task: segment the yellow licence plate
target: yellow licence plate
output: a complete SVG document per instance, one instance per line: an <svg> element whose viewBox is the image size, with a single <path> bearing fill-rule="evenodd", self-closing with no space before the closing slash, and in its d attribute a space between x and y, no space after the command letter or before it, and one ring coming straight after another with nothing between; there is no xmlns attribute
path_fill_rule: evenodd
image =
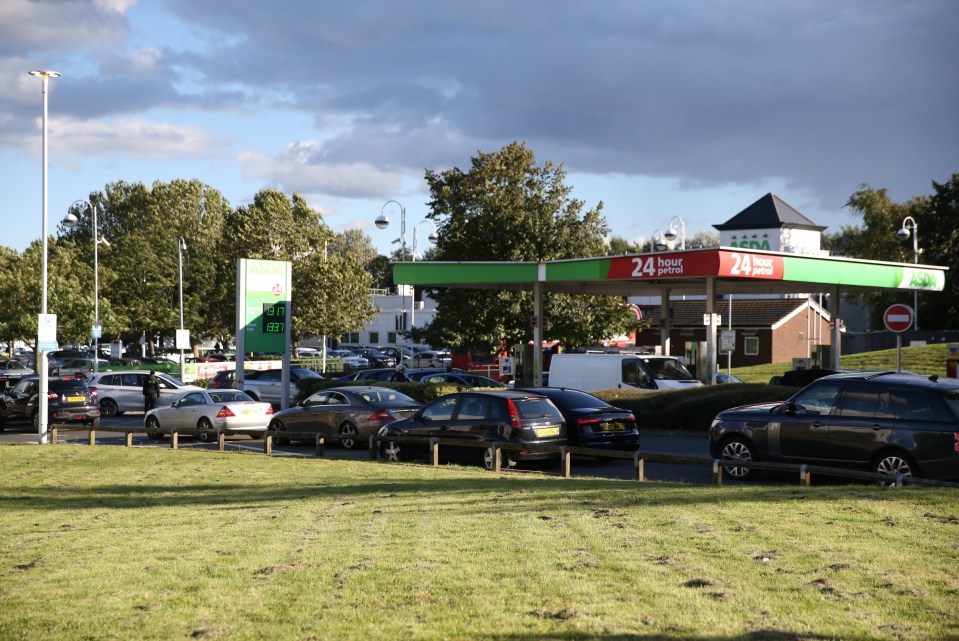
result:
<svg viewBox="0 0 959 641"><path fill-rule="evenodd" d="M258 413L258 409L253 408L251 409L245 409L241 412L244 414L254 414Z"/></svg>
<svg viewBox="0 0 959 641"><path fill-rule="evenodd" d="M547 428L536 428L535 431L538 436L554 436L559 434L559 427L549 427Z"/></svg>
<svg viewBox="0 0 959 641"><path fill-rule="evenodd" d="M87 399L83 396L70 396L66 398L68 402L83 402Z"/></svg>
<svg viewBox="0 0 959 641"><path fill-rule="evenodd" d="M612 423L607 423L602 426L603 431L622 431L624 428L624 424L621 422L610 422Z"/></svg>

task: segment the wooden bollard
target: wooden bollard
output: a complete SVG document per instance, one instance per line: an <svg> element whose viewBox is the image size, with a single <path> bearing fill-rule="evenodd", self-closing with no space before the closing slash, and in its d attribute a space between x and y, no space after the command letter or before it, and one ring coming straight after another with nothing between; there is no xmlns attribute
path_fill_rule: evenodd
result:
<svg viewBox="0 0 959 641"><path fill-rule="evenodd" d="M430 455L431 465L435 467L439 467L439 445L434 438L430 438Z"/></svg>
<svg viewBox="0 0 959 641"><path fill-rule="evenodd" d="M638 482L644 482L647 480L645 474L645 459L641 457L641 456L638 450L634 455L634 464L635 480Z"/></svg>
<svg viewBox="0 0 959 641"><path fill-rule="evenodd" d="M95 444L96 434L96 430L94 429L90 429L89 432L88 442L90 446L94 446Z"/></svg>
<svg viewBox="0 0 959 641"><path fill-rule="evenodd" d="M225 434L218 431L217 436L218 446L218 450L222 452L225 450Z"/></svg>
<svg viewBox="0 0 959 641"><path fill-rule="evenodd" d="M272 446L273 436L268 434L264 440L264 454L268 455L272 455Z"/></svg>
<svg viewBox="0 0 959 641"><path fill-rule="evenodd" d="M133 433L131 432L127 432L125 436L125 447L132 447L133 441Z"/></svg>
<svg viewBox="0 0 959 641"><path fill-rule="evenodd" d="M51 438L50 443L54 445L56 445L58 441L58 428L54 427L53 426L50 430Z"/></svg>
<svg viewBox="0 0 959 641"><path fill-rule="evenodd" d="M563 473L564 478L571 478L571 455L566 446L562 446L558 449L560 450L561 462Z"/></svg>
<svg viewBox="0 0 959 641"><path fill-rule="evenodd" d="M178 432L174 430L171 434L171 449L178 449Z"/></svg>
<svg viewBox="0 0 959 641"><path fill-rule="evenodd" d="M719 463L719 459L715 459L713 462L713 480L715 485L720 486L722 485L723 479L722 469Z"/></svg>

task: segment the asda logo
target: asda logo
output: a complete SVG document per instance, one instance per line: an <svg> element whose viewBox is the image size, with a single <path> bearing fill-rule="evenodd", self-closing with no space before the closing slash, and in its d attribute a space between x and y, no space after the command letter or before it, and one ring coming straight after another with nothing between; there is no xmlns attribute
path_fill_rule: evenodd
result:
<svg viewBox="0 0 959 641"><path fill-rule="evenodd" d="M944 276L943 272L910 268L905 268L899 287L907 289L919 289L941 291L944 285Z"/></svg>
<svg viewBox="0 0 959 641"><path fill-rule="evenodd" d="M771 249L768 239L763 241L751 240L744 240L738 243L732 242L730 246L744 249L767 250Z"/></svg>

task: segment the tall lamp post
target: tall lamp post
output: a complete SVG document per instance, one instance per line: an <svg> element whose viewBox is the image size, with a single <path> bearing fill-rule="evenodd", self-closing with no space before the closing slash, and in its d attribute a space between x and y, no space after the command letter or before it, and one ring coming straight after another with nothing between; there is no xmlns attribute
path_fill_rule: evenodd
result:
<svg viewBox="0 0 959 641"><path fill-rule="evenodd" d="M923 252L918 246L918 225L912 216L906 216L903 221L902 226L895 234L902 241L912 239L913 249L914 264L919 264L919 255ZM918 317L918 290L914 290L914 303L913 307L914 321L914 330L919 330Z"/></svg>
<svg viewBox="0 0 959 641"><path fill-rule="evenodd" d="M662 235L667 241L672 242L676 240L678 235L680 239L680 249L685 251L686 245L686 240L685 221L679 216L673 216L669 221L669 225L667 231ZM675 222L679 224L680 228L679 235L675 226Z"/></svg>
<svg viewBox="0 0 959 641"><path fill-rule="evenodd" d="M400 209L400 215L401 219L400 226L400 237L392 241L392 244L400 243L402 260L406 260L406 245L405 241L406 215L405 207L397 201L390 200L385 203L381 209L381 213L375 220L375 224L378 229L386 229L391 222L385 212L387 206L391 204L397 205ZM402 311L405 318L405 295L404 293L402 305ZM410 345L411 361L412 363L412 334L409 335Z"/></svg>
<svg viewBox="0 0 959 641"><path fill-rule="evenodd" d="M48 284L48 248L47 225L47 186L48 146L47 142L48 84L50 78L56 78L60 76L60 72L45 70L33 70L28 73L41 79L41 87L43 108L42 115L42 280L41 319L38 319L38 336L37 347L39 354L38 364L39 384L39 398L46 399L49 391L47 353L49 345L41 345L40 338L40 324L47 320ZM39 442L43 444L48 443L48 409L46 401L39 403L38 422L37 426Z"/></svg>
<svg viewBox="0 0 959 641"><path fill-rule="evenodd" d="M179 316L180 326L179 326L181 337L184 331L184 315L183 292L183 274L182 263L183 253L187 248L185 241L183 237L179 237L178 246L178 268L179 290ZM181 382L185 377L185 358L184 349L181 342L179 349L180 378Z"/></svg>
<svg viewBox="0 0 959 641"><path fill-rule="evenodd" d="M98 373L99 350L99 340L103 334L99 319L98 251L98 247L102 243L108 246L109 242L104 238L100 238L98 234L97 209L95 205L89 201L83 200L77 200L70 206L71 210L80 204L85 204L91 210L91 218L94 254L94 309L95 315L91 335L94 340L93 374ZM61 222L66 227L72 229L78 224L78 218L69 210Z"/></svg>

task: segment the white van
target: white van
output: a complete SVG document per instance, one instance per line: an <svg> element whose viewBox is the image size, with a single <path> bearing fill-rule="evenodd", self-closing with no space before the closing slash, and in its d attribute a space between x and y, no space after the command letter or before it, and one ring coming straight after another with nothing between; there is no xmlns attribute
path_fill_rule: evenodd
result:
<svg viewBox="0 0 959 641"><path fill-rule="evenodd" d="M678 358L670 356L623 354L556 354L551 359L548 382L550 387L565 387L588 391L615 388L631 388L651 391L669 389L680 389L703 386L701 382L692 375Z"/></svg>

